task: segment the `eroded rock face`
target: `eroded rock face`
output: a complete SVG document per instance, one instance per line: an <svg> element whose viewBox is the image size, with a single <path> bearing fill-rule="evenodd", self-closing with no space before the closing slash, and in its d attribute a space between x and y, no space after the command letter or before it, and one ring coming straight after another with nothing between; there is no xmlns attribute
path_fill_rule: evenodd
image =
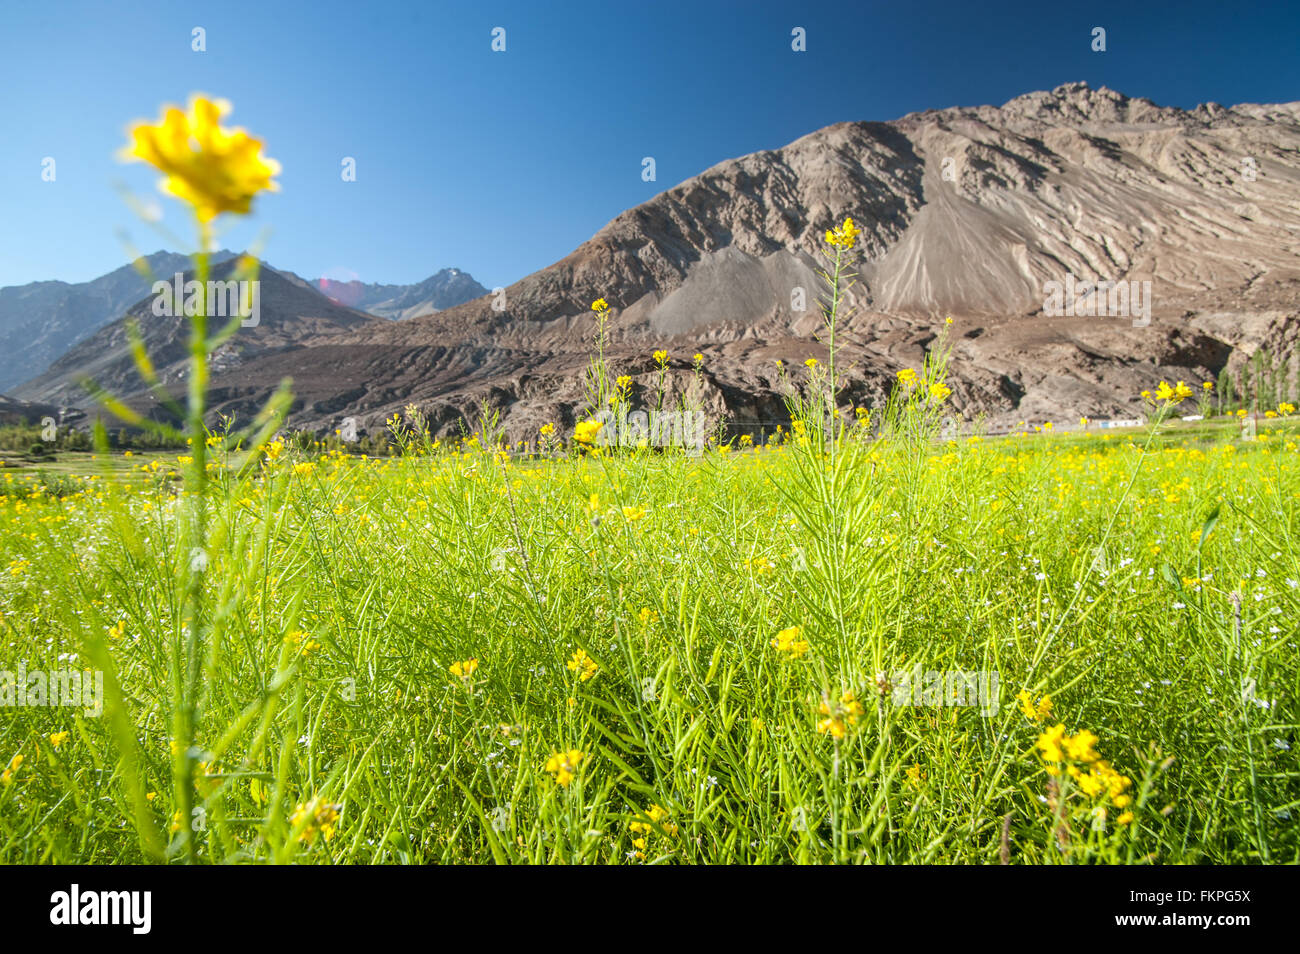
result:
<svg viewBox="0 0 1300 954"><path fill-rule="evenodd" d="M816 341L822 233L849 214L862 230L840 336L847 402L879 403L899 367L918 367L947 315L953 316L952 405L970 419L982 414L994 430L1017 422L1135 415L1140 391L1162 378L1199 382L1241 365L1260 346L1284 360L1295 358L1300 293L1300 103L1176 109L1077 83L992 106L927 111L887 123L851 122L827 127L782 148L724 162L622 214L566 258L506 288L503 311L491 296L398 323L321 322L301 339L251 354L213 380L226 393L253 402L287 374L295 378L294 425L325 430L350 414L373 428L409 402L426 408L449 430L484 399L500 411L511 438L531 437L546 419L569 424L581 399L580 375L595 327L589 302L604 296L613 306L611 365L648 387L655 348L671 352L673 386L684 388L694 352L704 354L706 406L740 423L782 414L776 360L796 365L825 351ZM1149 316L1045 315L1050 282L1149 281ZM52 380L24 397L54 400L68 396Z"/></svg>

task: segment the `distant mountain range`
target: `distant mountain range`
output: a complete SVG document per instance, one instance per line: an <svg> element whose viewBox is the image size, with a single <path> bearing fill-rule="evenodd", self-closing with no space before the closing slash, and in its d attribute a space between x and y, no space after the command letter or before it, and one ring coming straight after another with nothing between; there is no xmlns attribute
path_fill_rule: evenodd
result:
<svg viewBox="0 0 1300 954"><path fill-rule="evenodd" d="M40 373L75 343L109 322L122 316L127 308L149 294L152 285L134 265L126 265L89 282L39 281L20 286L0 287L0 391L7 391ZM168 277L191 266L190 258L163 250L144 257L143 262L153 274ZM234 254L225 250L214 254L214 261L225 261Z"/></svg>
<svg viewBox="0 0 1300 954"><path fill-rule="evenodd" d="M152 294L152 281L146 274L165 281L193 267L189 256L166 251L159 251L88 282L39 281L20 286L0 287L0 392L7 392L44 372L56 359L109 323L124 316L129 308ZM449 267L414 285L341 283L320 279L310 284L284 271L300 283L313 285L321 294L342 305L382 317L399 320L461 304L488 292L467 273ZM212 255L214 265L231 260L237 254L224 249Z"/></svg>
<svg viewBox="0 0 1300 954"><path fill-rule="evenodd" d="M407 404L421 406L437 431L448 433L486 401L513 440L532 435L546 421L570 425L583 400L581 378L594 331L591 301L602 296L614 306L607 358L614 373L632 375L634 397L654 385L656 348L670 352L669 387L679 389L694 376L691 355L701 352L705 410L740 425L782 420L785 376L825 350L816 340L823 232L849 214L861 229L838 338L844 403L880 405L901 367L918 368L952 315L951 407L996 429L1030 421L1137 416L1144 407L1138 393L1162 379L1198 382L1241 369L1261 348L1283 363L1296 361L1300 328L1300 103L1180 109L1075 82L995 105L931 110L888 122L843 122L817 131L781 148L725 161L621 214L568 256L503 290L444 308L446 287L470 287L472 279L448 269L417 287L318 284L267 268L261 326L238 331L213 372L214 411L253 409L287 375L295 381L290 426L328 432L349 415L370 431ZM120 320L96 330L12 395L24 401L88 407L77 379L90 372L140 409L152 410L153 400L134 375ZM1086 315L1049 307L1052 286L1097 281L1149 282L1148 315ZM165 379L180 390L185 328L162 319L146 333ZM411 316L397 323L373 315Z"/></svg>
<svg viewBox="0 0 1300 954"><path fill-rule="evenodd" d="M323 294L341 304L362 310L374 315L399 320L443 310L485 295L489 292L467 273L455 268L447 268L414 285L366 284L354 280L345 282L321 278L315 283Z"/></svg>

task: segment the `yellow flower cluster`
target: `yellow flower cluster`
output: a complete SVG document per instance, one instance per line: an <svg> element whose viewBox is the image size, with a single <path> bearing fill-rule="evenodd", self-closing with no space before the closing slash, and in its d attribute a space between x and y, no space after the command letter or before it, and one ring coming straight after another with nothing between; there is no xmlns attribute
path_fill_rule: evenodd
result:
<svg viewBox="0 0 1300 954"><path fill-rule="evenodd" d="M603 426L603 422L592 420L580 421L575 427L574 436L574 440L579 443L589 445L594 443L599 432Z"/></svg>
<svg viewBox="0 0 1300 954"><path fill-rule="evenodd" d="M818 710L825 717L817 722L817 732L829 735L838 740L844 738L850 727L856 725L864 710L852 690L846 690L837 701L823 696Z"/></svg>
<svg viewBox="0 0 1300 954"><path fill-rule="evenodd" d="M297 840L311 844L322 834L327 842L333 838L339 815L339 809L343 806L323 802L317 796L307 802L298 804L290 819L292 825L296 828L302 822L303 826Z"/></svg>
<svg viewBox="0 0 1300 954"><path fill-rule="evenodd" d="M1116 809L1124 810L1133 800L1127 792L1132 783L1131 779L1113 769L1096 751L1097 735L1086 729L1072 735L1066 734L1064 725L1059 723L1043 730L1036 743L1049 775L1059 776L1061 764L1066 766L1066 772L1086 795L1092 798L1107 798ZM1131 811L1124 811L1116 820L1121 825L1128 824L1133 818Z"/></svg>
<svg viewBox="0 0 1300 954"><path fill-rule="evenodd" d="M593 678L599 671L598 664L588 656L584 650L580 648L575 650L573 654L567 663L567 669L579 675L580 682L585 682Z"/></svg>
<svg viewBox="0 0 1300 954"><path fill-rule="evenodd" d="M21 754L16 754L12 758L7 768L0 772L0 785L9 786L12 782L12 778L24 761L24 756Z"/></svg>
<svg viewBox="0 0 1300 954"><path fill-rule="evenodd" d="M585 756L581 750L571 749L563 752L552 754L545 766L545 770L553 775L557 784L566 788L576 776L578 767Z"/></svg>
<svg viewBox="0 0 1300 954"><path fill-rule="evenodd" d="M1156 390L1154 396L1155 400L1166 402L1170 404L1177 404L1186 398L1192 396L1194 391L1181 380L1173 386L1162 380ZM1143 392L1143 396L1149 398L1149 392Z"/></svg>
<svg viewBox="0 0 1300 954"><path fill-rule="evenodd" d="M456 661L449 668L449 673L463 681L469 681L479 666L477 658L472 658L461 661Z"/></svg>
<svg viewBox="0 0 1300 954"><path fill-rule="evenodd" d="M1017 694L1016 698L1020 708L1025 717L1034 722L1042 722L1051 715L1053 705L1050 695L1044 695L1037 703L1033 702L1032 697L1028 691L1023 690Z"/></svg>
<svg viewBox="0 0 1300 954"><path fill-rule="evenodd" d="M309 634L301 630L295 630L288 633L285 637L287 641L300 648L302 655L308 655L313 651L320 648L320 643L310 638Z"/></svg>
<svg viewBox="0 0 1300 954"><path fill-rule="evenodd" d="M802 627L797 625L779 631L771 641L771 645L780 652L785 653L796 658L803 655L809 649L809 643L801 638L802 634Z"/></svg>
<svg viewBox="0 0 1300 954"><path fill-rule="evenodd" d="M648 840L651 835L660 830L669 837L675 837L678 831L677 826L671 822L668 811L657 804L651 804L642 817L647 820L637 820L630 823L629 827L633 835L632 843L635 849L635 854L638 859L644 859Z"/></svg>
<svg viewBox="0 0 1300 954"><path fill-rule="evenodd" d="M831 230L827 230L825 234L826 243L833 247L847 250L853 248L857 238L862 232L855 226L851 217L846 217L843 224Z"/></svg>

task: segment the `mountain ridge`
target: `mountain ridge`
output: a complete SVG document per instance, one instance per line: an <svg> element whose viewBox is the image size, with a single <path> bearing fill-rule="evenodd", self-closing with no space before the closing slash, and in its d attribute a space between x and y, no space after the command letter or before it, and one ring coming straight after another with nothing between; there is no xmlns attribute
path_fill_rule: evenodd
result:
<svg viewBox="0 0 1300 954"><path fill-rule="evenodd" d="M1202 380L1241 366L1258 348L1294 360L1300 284L1300 103L1180 109L1075 82L1013 98L1002 106L948 107L884 122L844 121L810 133L785 146L723 161L616 216L572 253L495 294L395 323L333 328L328 336L258 353L241 367L262 384L298 370L293 425L323 431L351 415L371 429L407 404L422 406L436 428L449 432L483 402L499 412L511 438L530 436L547 420L571 425L581 402L580 377L595 324L588 304L600 296L614 305L609 358L641 386L653 375L652 350L670 349L670 386L680 389L693 374L689 354L704 353L705 409L743 425L783 416L781 360L789 366L825 352L816 342L819 251L823 231L850 214L861 228L854 277L839 337L849 378L840 399L847 403L880 403L901 367L918 367L947 315L953 315L952 405L963 416L1006 428L1019 421L1134 415L1142 410L1138 393L1162 377ZM1072 318L1044 315L1045 287L1065 278L1152 282L1151 320L1140 328L1128 317ZM49 387L31 389L32 398L50 398Z"/></svg>

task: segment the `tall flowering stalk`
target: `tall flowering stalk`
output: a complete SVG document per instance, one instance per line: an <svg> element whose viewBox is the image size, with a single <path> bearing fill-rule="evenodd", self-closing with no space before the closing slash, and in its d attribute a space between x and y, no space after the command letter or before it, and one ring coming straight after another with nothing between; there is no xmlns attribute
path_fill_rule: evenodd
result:
<svg viewBox="0 0 1300 954"><path fill-rule="evenodd" d="M855 225L851 217L846 217L841 225L825 232L825 243L834 251L830 271L821 273L828 284L828 300L824 310L824 320L828 348L827 369L828 383L826 396L827 410L832 426L832 451L841 434L841 429L836 396L838 387L836 372L836 332L843 300L852 283L845 275L848 264L847 253L853 249L861 232Z"/></svg>
<svg viewBox="0 0 1300 954"><path fill-rule="evenodd" d="M185 308L190 323L187 403L183 410L162 390L137 329L129 329L134 360L143 379L184 422L182 433L191 450L184 476L183 544L179 569L180 622L172 651L173 706L172 753L179 847L189 861L195 860L195 841L191 835L198 750L195 742L208 622L204 599L208 523L207 506L209 437L205 423L210 354L239 327L246 315L237 314L214 336L209 336L207 296L214 221L220 214L247 215L257 194L278 188L273 179L281 167L262 155L262 143L241 129L224 129L219 121L230 109L229 102L193 96L187 112L175 106L165 107L157 123L140 122L130 129L130 142L118 156L125 161L143 161L165 173L159 188L189 205L197 225L198 243L194 258L198 308ZM284 384L243 436L251 436L254 454L277 427L287 401L287 389ZM144 419L91 383L87 386L108 409L129 423L177 437L171 427ZM256 260L243 259L240 275L256 276Z"/></svg>

